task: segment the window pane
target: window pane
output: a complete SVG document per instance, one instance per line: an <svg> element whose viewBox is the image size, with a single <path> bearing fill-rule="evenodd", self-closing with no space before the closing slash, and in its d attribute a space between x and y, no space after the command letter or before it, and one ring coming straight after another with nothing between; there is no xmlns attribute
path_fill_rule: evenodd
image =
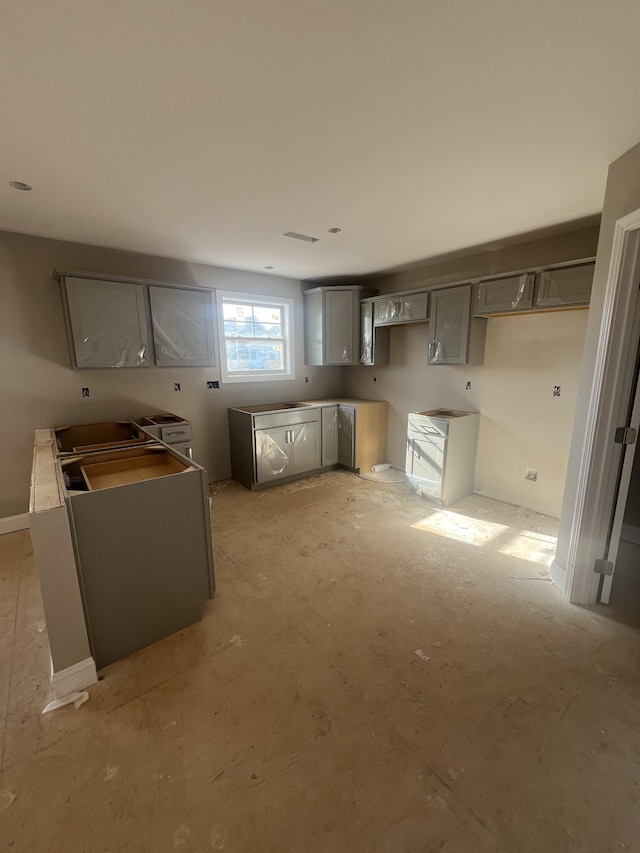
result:
<svg viewBox="0 0 640 853"><path fill-rule="evenodd" d="M256 321L265 324L276 324L281 325L282 321L282 309L278 306L265 306L255 305L253 308L253 315Z"/></svg>
<svg viewBox="0 0 640 853"><path fill-rule="evenodd" d="M283 348L281 342L265 344L254 342L226 341L225 344L228 372L246 372L279 371L284 369Z"/></svg>
<svg viewBox="0 0 640 853"><path fill-rule="evenodd" d="M270 324L264 324L257 321L254 324L254 337L259 338L282 338L282 328L280 325Z"/></svg>

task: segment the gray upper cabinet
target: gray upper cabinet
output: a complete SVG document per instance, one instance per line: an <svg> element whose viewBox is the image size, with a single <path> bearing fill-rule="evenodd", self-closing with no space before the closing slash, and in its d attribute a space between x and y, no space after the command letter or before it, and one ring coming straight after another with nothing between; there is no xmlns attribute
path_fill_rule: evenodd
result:
<svg viewBox="0 0 640 853"><path fill-rule="evenodd" d="M479 364L483 363L486 331L486 321L481 319L471 319L471 285L467 285L432 291L431 296L431 307L429 331L428 364Z"/></svg>
<svg viewBox="0 0 640 853"><path fill-rule="evenodd" d="M155 363L159 366L215 366L212 291L173 287L151 286L149 288L155 356Z"/></svg>
<svg viewBox="0 0 640 853"><path fill-rule="evenodd" d="M427 317L428 301L428 292L408 294L394 294L374 300L374 326L389 325L425 321Z"/></svg>
<svg viewBox="0 0 640 853"><path fill-rule="evenodd" d="M526 310L532 308L535 276L533 273L525 274L480 283L474 287L474 315L479 316Z"/></svg>
<svg viewBox="0 0 640 853"><path fill-rule="evenodd" d="M304 293L305 328L305 363L309 365L351 365L359 363L360 318L360 298L363 288L357 285L347 287L322 287L314 288Z"/></svg>
<svg viewBox="0 0 640 853"><path fill-rule="evenodd" d="M146 306L145 290L142 285L120 281L102 280L68 276L61 276L63 296L67 312L68 333L73 366L77 368L101 368L146 367L151 365L149 323Z"/></svg>
<svg viewBox="0 0 640 853"><path fill-rule="evenodd" d="M360 361L361 365L380 366L389 365L390 339L389 326L378 327L374 326L374 300L363 300L360 304Z"/></svg>
<svg viewBox="0 0 640 853"><path fill-rule="evenodd" d="M593 279L594 263L579 265L546 270L540 273L535 302L536 307L545 308L585 305L589 304Z"/></svg>

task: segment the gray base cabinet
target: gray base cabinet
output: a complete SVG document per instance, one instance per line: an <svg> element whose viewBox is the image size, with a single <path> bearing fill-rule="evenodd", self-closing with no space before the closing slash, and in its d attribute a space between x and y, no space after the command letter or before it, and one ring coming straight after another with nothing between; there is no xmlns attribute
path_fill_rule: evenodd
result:
<svg viewBox="0 0 640 853"><path fill-rule="evenodd" d="M322 467L321 413L319 408L286 404L273 404L273 408L261 405L228 409L232 473L232 477L247 488L256 489L284 480L291 479Z"/></svg>
<svg viewBox="0 0 640 853"><path fill-rule="evenodd" d="M204 603L215 594L207 472L161 443L116 449L57 456L55 430L37 430L30 511L41 586L54 671L64 677L86 661L86 647L78 637L87 636L91 655L98 669L200 620ZM75 575L79 583L82 611L65 592L70 577ZM49 557L57 542L68 538L74 546L56 559ZM57 520L55 528L44 521L53 511ZM74 626L75 635L70 636L69 626Z"/></svg>
<svg viewBox="0 0 640 853"><path fill-rule="evenodd" d="M384 402L352 399L336 399L251 406L228 409L232 471L232 478L252 490L295 479L306 473L321 472L340 465L354 471L369 471L374 464L386 461L388 404Z"/></svg>

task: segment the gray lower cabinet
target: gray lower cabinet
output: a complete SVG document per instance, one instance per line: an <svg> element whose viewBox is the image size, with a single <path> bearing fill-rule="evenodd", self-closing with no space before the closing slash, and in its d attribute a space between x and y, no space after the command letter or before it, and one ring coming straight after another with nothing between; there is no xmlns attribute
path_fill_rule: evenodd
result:
<svg viewBox="0 0 640 853"><path fill-rule="evenodd" d="M338 465L338 405L322 406L321 413L322 447L321 454L323 467Z"/></svg>
<svg viewBox="0 0 640 853"><path fill-rule="evenodd" d="M486 334L486 320L471 318L471 285L466 285L432 291L431 296L431 308L429 328L428 357L428 364L482 364L484 359L484 350Z"/></svg>
<svg viewBox="0 0 640 853"><path fill-rule="evenodd" d="M96 668L102 667L200 620L205 602L214 595L213 557L206 471L160 443L56 458L55 430L37 430L30 514L54 673L64 677L87 659L85 635ZM73 576L79 585L81 604L67 593ZM69 541L73 547L58 551L59 541Z"/></svg>
<svg viewBox="0 0 640 853"><path fill-rule="evenodd" d="M286 427L276 427L255 430L255 447L256 481L261 485L283 477L295 476L320 467L321 440L318 420Z"/></svg>
<svg viewBox="0 0 640 853"><path fill-rule="evenodd" d="M228 409L232 477L246 487L252 489L260 488L281 480L292 479L302 474L322 467L321 409L314 406L300 406L282 403L270 407L261 405Z"/></svg>
<svg viewBox="0 0 640 853"><path fill-rule="evenodd" d="M355 419L356 415L354 407L340 405L338 412L338 462L341 466L352 469L356 468L355 461Z"/></svg>

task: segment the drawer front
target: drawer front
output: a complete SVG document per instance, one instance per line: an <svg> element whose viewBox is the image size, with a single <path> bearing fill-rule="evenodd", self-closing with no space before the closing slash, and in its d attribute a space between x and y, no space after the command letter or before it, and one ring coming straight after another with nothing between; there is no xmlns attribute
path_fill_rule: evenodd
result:
<svg viewBox="0 0 640 853"><path fill-rule="evenodd" d="M533 298L534 274L524 274L498 280L481 282L476 286L474 304L474 316L524 310L532 308Z"/></svg>
<svg viewBox="0 0 640 853"><path fill-rule="evenodd" d="M428 437L444 440L448 434L449 421L445 419L430 418L426 418L410 415L408 422L408 436L413 438Z"/></svg>
<svg viewBox="0 0 640 853"><path fill-rule="evenodd" d="M410 296L387 297L374 302L374 325L389 325L427 320L428 293L422 293Z"/></svg>
<svg viewBox="0 0 640 853"><path fill-rule="evenodd" d="M297 424L319 421L319 413L320 409L316 407L307 407L305 408L295 409L274 413L267 413L254 416L254 429L269 429L275 427L280 427L293 426Z"/></svg>
<svg viewBox="0 0 640 853"><path fill-rule="evenodd" d="M185 442L190 442L192 438L192 428L190 423L186 422L182 423L172 424L160 427L160 437L162 441L168 444L173 444Z"/></svg>

